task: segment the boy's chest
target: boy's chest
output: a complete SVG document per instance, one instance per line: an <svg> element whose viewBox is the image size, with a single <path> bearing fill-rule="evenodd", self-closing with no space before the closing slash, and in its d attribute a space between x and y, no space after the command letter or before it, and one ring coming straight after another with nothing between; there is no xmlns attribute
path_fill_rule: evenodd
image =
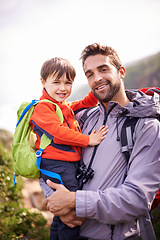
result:
<svg viewBox="0 0 160 240"><path fill-rule="evenodd" d="M77 131L79 129L79 125L75 118L73 111L70 109L65 109L65 111L62 111L64 118L64 120L63 125L70 128L71 129L73 129Z"/></svg>

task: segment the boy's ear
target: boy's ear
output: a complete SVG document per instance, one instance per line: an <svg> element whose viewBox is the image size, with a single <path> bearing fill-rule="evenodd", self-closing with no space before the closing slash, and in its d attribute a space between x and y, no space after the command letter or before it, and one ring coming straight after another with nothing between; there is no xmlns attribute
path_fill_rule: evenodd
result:
<svg viewBox="0 0 160 240"><path fill-rule="evenodd" d="M40 79L43 86L44 87L45 82L43 78L41 77Z"/></svg>

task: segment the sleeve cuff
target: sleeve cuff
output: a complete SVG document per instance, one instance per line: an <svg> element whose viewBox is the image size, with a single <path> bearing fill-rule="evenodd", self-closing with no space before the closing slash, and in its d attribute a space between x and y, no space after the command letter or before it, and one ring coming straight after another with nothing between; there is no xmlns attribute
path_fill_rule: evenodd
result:
<svg viewBox="0 0 160 240"><path fill-rule="evenodd" d="M87 217L86 204L86 196L87 192L82 190L77 190L76 193L76 216L79 217Z"/></svg>

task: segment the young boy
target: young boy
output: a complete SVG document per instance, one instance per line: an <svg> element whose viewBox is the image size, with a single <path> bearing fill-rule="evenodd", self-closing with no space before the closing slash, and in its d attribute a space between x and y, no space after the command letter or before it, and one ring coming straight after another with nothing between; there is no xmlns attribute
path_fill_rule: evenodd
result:
<svg viewBox="0 0 160 240"><path fill-rule="evenodd" d="M62 124L55 112L56 107L52 103L44 102L38 103L35 108L30 121L33 130L37 135L36 147L38 150L40 143L40 138L44 132L52 141L51 144L42 152L41 168L57 173L60 175L64 184L69 190L74 191L78 189L78 181L76 176L79 165L79 161L81 157L81 147L92 146L98 145L104 138L109 128L102 126L97 132L93 131L89 136L81 133L80 128L74 116L74 111L83 108L88 108L97 105L98 101L91 92L81 101L77 101L67 104L64 101L70 96L74 79L76 75L75 70L68 60L60 58L53 58L48 60L42 65L41 72L41 80L43 87L43 91L40 100L47 99L57 104L61 109L64 119ZM78 235L79 227L70 228L63 224L58 217L55 217L51 227L50 239L54 240L74 240L78 239ZM59 181L43 174L41 174L40 184L45 195L47 197L53 193L53 190L44 182L49 179L55 182Z"/></svg>

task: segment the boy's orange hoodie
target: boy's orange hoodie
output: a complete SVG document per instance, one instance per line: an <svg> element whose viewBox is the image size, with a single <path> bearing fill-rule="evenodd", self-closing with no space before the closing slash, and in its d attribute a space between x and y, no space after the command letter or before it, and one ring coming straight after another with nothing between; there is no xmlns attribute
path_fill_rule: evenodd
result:
<svg viewBox="0 0 160 240"><path fill-rule="evenodd" d="M57 104L60 108L63 114L64 120L62 124L55 112L56 107L53 104L45 102L41 102L36 105L30 121L33 130L36 134L37 138L36 144L36 148L39 149L40 143L40 138L44 132L52 141L51 144L45 149L42 154L42 158L66 161L79 161L81 153L81 147L86 147L89 142L89 136L82 134L78 124L76 120L75 121L74 111L83 108L88 108L97 105L98 101L91 92L82 100L73 102L68 104L63 103L59 103L49 96L49 95L44 88L40 100L44 99L48 99L53 102Z"/></svg>

